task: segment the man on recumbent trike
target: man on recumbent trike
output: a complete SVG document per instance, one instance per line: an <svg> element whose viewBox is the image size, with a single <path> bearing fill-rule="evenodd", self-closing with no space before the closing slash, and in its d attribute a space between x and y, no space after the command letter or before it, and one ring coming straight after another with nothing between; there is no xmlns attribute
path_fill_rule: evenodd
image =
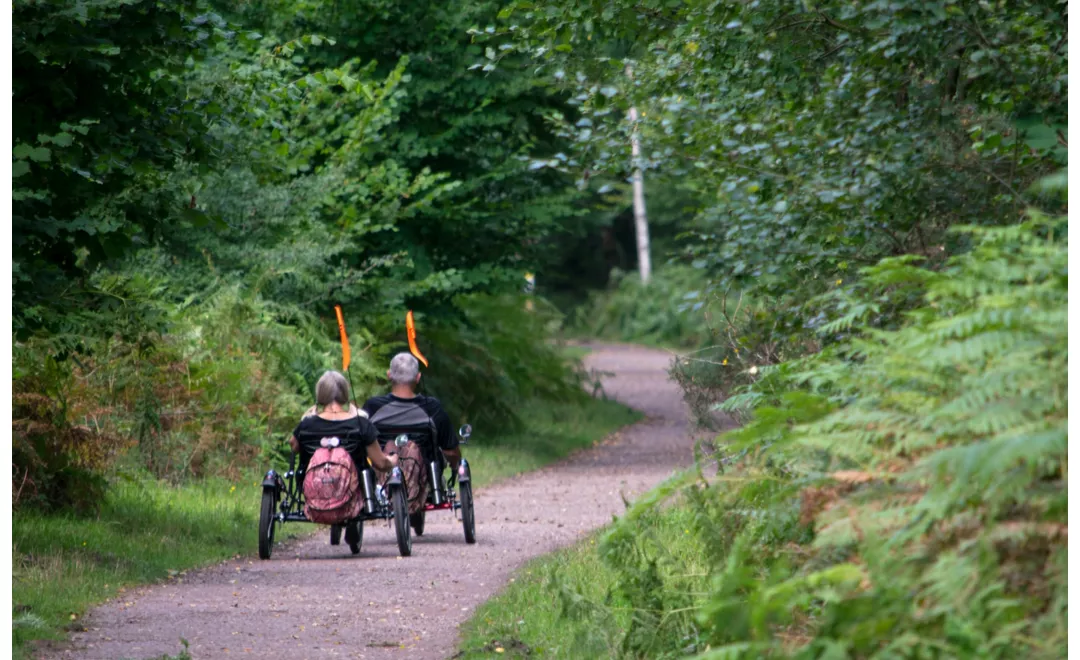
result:
<svg viewBox="0 0 1080 660"><path fill-rule="evenodd" d="M391 385L390 393L368 399L362 409L377 430L380 444L384 446L402 434L408 435L411 441L398 450L400 468L405 478L411 525L418 536L423 534L426 504L441 505L447 494L442 474L447 462L452 475L457 475L461 461L458 437L453 433L449 417L438 399L415 392L421 377L418 360L411 354L403 352L392 358L387 375Z"/></svg>

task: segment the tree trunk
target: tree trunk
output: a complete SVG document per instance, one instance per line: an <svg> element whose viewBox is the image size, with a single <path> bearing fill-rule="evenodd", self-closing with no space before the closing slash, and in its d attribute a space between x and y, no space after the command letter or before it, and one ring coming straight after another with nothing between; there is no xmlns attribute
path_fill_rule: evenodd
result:
<svg viewBox="0 0 1080 660"><path fill-rule="evenodd" d="M643 172L636 162L640 155L640 149L637 133L637 127L638 115L636 107L631 107L629 113L629 119L632 125L631 134L631 145L632 157L635 162L632 181L633 189L633 210L637 243L639 272L643 284L648 284L651 278L651 267L649 237L643 187ZM632 68L627 64L626 71L627 75L632 78Z"/></svg>

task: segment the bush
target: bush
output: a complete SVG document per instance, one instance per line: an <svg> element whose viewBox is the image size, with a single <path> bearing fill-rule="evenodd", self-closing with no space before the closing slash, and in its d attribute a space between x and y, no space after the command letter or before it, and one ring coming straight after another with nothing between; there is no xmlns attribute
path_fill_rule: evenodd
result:
<svg viewBox="0 0 1080 660"><path fill-rule="evenodd" d="M422 333L422 350L431 362L431 369L424 371L423 383L426 391L440 397L452 418L500 430L521 429L521 409L536 400L572 403L579 402L586 396L574 365L546 340L560 319L553 307L541 299L531 299L534 307L527 311L525 296L491 296L474 294L455 297L454 306L462 322L450 322L450 315L424 323L428 319L417 319L418 333Z"/></svg>
<svg viewBox="0 0 1080 660"><path fill-rule="evenodd" d="M748 425L723 436L716 478L692 471L658 489L629 509L601 539L599 552L554 568L540 592L529 618L543 621L557 608L564 630L554 641L525 625L512 628L522 644L588 644L591 652L612 656L729 658L916 657L1055 658L1065 656L1067 641L1067 220L1034 214L1021 226L961 230L975 247L939 271L915 267L910 258L887 259L863 271L863 284L843 296L859 311L821 325L821 336L847 335L816 354L765 369L724 406L751 408ZM919 292L916 305L891 329L876 329L877 301L887 291ZM485 611L495 634L511 629L497 610L520 598L516 587ZM577 566L596 561L603 561L583 578ZM659 506L677 494L674 507Z"/></svg>
<svg viewBox="0 0 1080 660"><path fill-rule="evenodd" d="M923 288L922 303L897 330L868 330L769 378L778 389L759 400L751 424L727 437L733 448L748 450L759 464L783 467L779 478L797 490L779 501L800 506L801 523L813 532L813 543L804 546L787 565L765 564L774 581L743 582L739 594L721 588L707 599L701 619L705 639L735 655L776 653L804 657L830 650L860 656L941 654L953 657L1061 657L1067 640L1065 559L1067 422L1067 243L1063 235L1065 219L1032 214L1031 221L1017 227L963 230L976 245L971 253L953 259L944 273L912 267L909 258L889 259L863 272L868 290L882 291L901 284ZM739 539L752 563L762 547L777 547L768 537L750 530ZM722 585L738 581L743 570L735 561L717 578ZM749 610L750 623L732 627L732 608ZM829 333L850 322L853 328L866 327L865 316L822 327Z"/></svg>
<svg viewBox="0 0 1080 660"><path fill-rule="evenodd" d="M648 285L643 285L637 273L613 270L609 290L590 295L589 301L574 312L571 328L573 332L601 338L685 348L697 348L709 341L713 334L711 323L713 310L707 306L705 277L699 270L687 266L669 265L656 271Z"/></svg>
<svg viewBox="0 0 1080 660"><path fill-rule="evenodd" d="M805 318L805 303L785 299L757 298L740 293L709 293L708 306L717 322L710 345L678 356L672 363L669 374L679 385L697 424L710 428L716 428L715 404L728 398L736 389L754 382L770 367L818 350L821 343L809 333L800 319ZM739 421L746 421L739 409L729 410Z"/></svg>
<svg viewBox="0 0 1080 660"><path fill-rule="evenodd" d="M294 326L281 323L271 304L235 286L212 292L201 305L180 308L170 315L162 329L143 327L136 332L73 341L65 335L16 343L13 479L15 506L34 505L51 511L58 508L93 509L104 488L104 478L126 460L135 462L155 476L177 482L192 476L221 475L235 478L266 451L274 451L306 405L320 369L332 364L336 345L312 318L294 317ZM147 298L130 304L152 308L140 318L161 310ZM362 375L372 373L360 360Z"/></svg>
<svg viewBox="0 0 1080 660"><path fill-rule="evenodd" d="M332 313L322 319L276 304L237 284L223 284L205 293L198 304L175 307L144 294L156 288L148 281L122 284L137 320L163 315L160 325L138 325L100 339L59 336L16 343L13 495L17 506L92 511L101 498L107 476L129 466L177 484L191 477L220 476L235 479L257 464L288 461L286 436L312 402L315 382L325 369L340 369L341 351ZM494 432L520 429L523 409L537 401L578 403L586 396L575 366L545 341L558 315L540 299L531 313L525 311L523 298L474 295L456 298L453 312L437 318L418 316L419 340L432 365L423 382L427 391L442 398L453 419L478 424ZM351 370L358 400L386 390L385 365L394 351L405 348L377 336L350 317L347 324L353 351ZM394 319L376 319L376 330L395 339L404 335L404 324Z"/></svg>

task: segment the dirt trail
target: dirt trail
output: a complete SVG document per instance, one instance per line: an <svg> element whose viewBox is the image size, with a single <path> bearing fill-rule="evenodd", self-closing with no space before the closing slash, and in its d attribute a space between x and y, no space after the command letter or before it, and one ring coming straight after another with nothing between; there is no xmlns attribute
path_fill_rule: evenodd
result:
<svg viewBox="0 0 1080 660"><path fill-rule="evenodd" d="M634 346L594 344L586 366L609 374L602 379L607 393L649 416L596 448L583 451L558 464L476 491L477 544L465 545L460 525L446 512L429 513L424 537L414 537L413 556L399 559L392 529L384 524L366 526L361 554L353 558L345 545L330 547L326 533L276 548L273 559L264 561L246 557L189 574L183 583L148 587L97 608L84 621L90 632L76 633L65 648L48 651L45 657L104 658L146 658L179 652L181 636L188 640L193 658L259 657L298 660L306 658L447 658L454 654L459 625L469 618L474 608L497 593L525 561L571 543L624 510L623 495L629 500L692 462L692 445L686 411L677 387L667 377L668 353ZM478 429L473 442L483 443L483 431Z"/></svg>

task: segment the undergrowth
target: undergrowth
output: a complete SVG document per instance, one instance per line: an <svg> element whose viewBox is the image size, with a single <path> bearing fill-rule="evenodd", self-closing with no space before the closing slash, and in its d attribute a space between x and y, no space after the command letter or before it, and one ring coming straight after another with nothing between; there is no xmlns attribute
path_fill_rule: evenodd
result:
<svg viewBox="0 0 1080 660"><path fill-rule="evenodd" d="M1025 223L1008 227L959 229L974 247L939 270L920 268L911 257L889 258L863 271L860 285L836 294L847 301L818 331L829 342L820 353L766 367L724 404L726 409L749 409L746 426L718 439L717 472L690 471L641 499L595 541L540 561L472 620L462 650L479 658L497 642L510 655L639 657L758 658L925 658L929 657L1064 658L1067 642L1067 221L1032 212ZM875 327L872 321L889 291L915 299L893 327Z"/></svg>
<svg viewBox="0 0 1080 660"><path fill-rule="evenodd" d="M582 403L559 404L537 400L521 412L523 429L508 433L493 433L488 429L474 426L473 437L463 451L472 465L474 483L481 487L504 478L539 468L565 457L576 450L588 447L616 430L639 420L642 414L614 401L599 399L587 399Z"/></svg>
<svg viewBox="0 0 1080 660"><path fill-rule="evenodd" d="M690 267L675 265L666 265L656 271L648 285L643 285L637 272L613 271L608 289L590 294L588 301L578 307L571 316L567 330L569 334L681 349L692 349L702 347L712 337L711 322L712 310L705 292L706 282L702 272Z"/></svg>

